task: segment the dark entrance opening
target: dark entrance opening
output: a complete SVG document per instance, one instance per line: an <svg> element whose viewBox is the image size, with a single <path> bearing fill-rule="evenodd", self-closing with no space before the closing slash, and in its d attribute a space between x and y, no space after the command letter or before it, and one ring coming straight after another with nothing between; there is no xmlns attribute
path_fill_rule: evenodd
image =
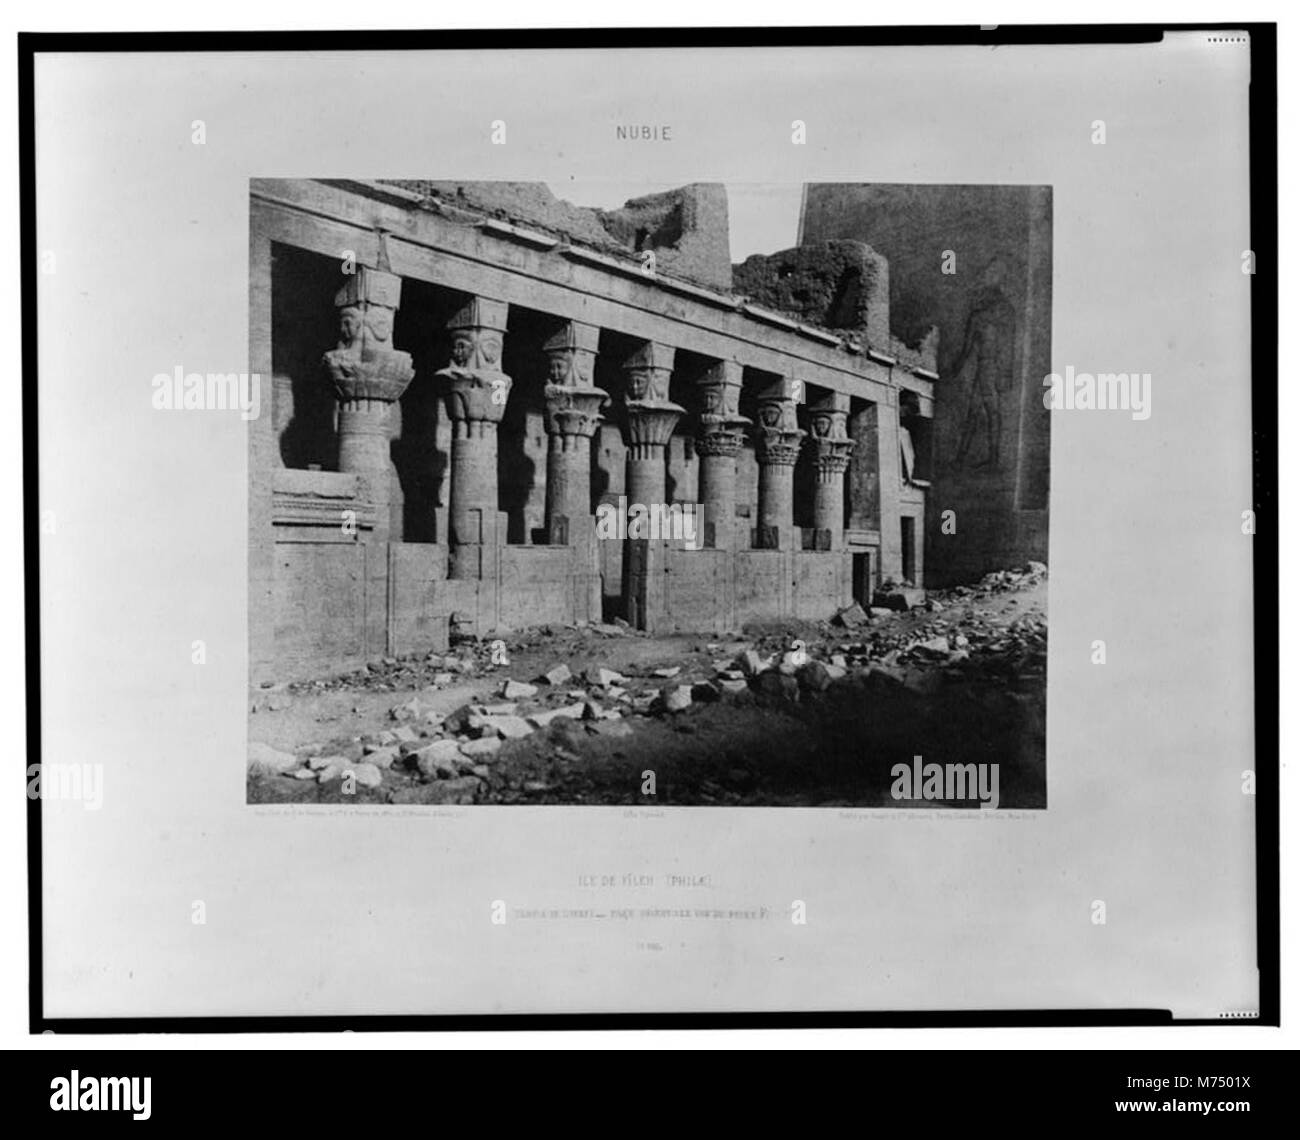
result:
<svg viewBox="0 0 1300 1140"><path fill-rule="evenodd" d="M902 552L902 566L903 576L906 580L914 585L919 585L916 580L915 519L911 517L902 517L901 522Z"/></svg>
<svg viewBox="0 0 1300 1140"><path fill-rule="evenodd" d="M855 552L852 557L852 591L854 600L865 608L870 606L874 590L874 586L871 562L871 552Z"/></svg>

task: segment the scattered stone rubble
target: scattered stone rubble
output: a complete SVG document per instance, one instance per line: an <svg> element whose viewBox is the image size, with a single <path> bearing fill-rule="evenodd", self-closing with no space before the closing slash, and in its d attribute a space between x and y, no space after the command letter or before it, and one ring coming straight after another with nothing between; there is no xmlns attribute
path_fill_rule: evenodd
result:
<svg viewBox="0 0 1300 1140"><path fill-rule="evenodd" d="M409 782L440 785L419 793L419 802L473 804L491 780L493 767L512 744L545 732L548 746L564 759L579 760L574 750L587 735L615 739L633 736L636 717L669 717L681 731L692 731L681 715L698 705L723 699L781 704L820 699L839 682L899 685L923 696L948 681L1004 681L1043 674L1046 654L1046 621L1033 613L997 620L1018 603L1013 594L1046 578L1047 566L1032 561L1026 567L987 574L978 584L930 594L908 611L853 605L807 631L773 630L748 639L696 644L689 663L651 663L625 673L594 663L575 675L565 658L598 656L602 638L632 636L626 626L543 628L521 632L508 651L544 648L555 653L555 663L530 682L510 675L510 667L494 664L491 640L461 643L454 653L378 661L343 677L274 687L276 697L355 689L403 694L388 712L388 727L344 742L305 745L288 752L255 742L249 745L249 777L284 777L326 785L352 777L357 787L381 790L388 774L403 773ZM443 714L434 707L440 689L481 681L484 695ZM522 792L537 794L550 788L542 781L526 781ZM392 803L415 798L409 787L392 792ZM283 707L254 701L254 711Z"/></svg>

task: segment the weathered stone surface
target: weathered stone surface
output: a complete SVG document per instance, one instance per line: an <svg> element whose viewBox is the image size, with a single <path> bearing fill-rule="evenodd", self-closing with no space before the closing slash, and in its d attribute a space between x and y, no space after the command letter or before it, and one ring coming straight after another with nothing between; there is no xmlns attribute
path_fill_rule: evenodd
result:
<svg viewBox="0 0 1300 1140"><path fill-rule="evenodd" d="M472 722L481 717L479 706L472 704L466 704L461 706L444 718L444 728L451 733L458 733L466 731Z"/></svg>
<svg viewBox="0 0 1300 1140"><path fill-rule="evenodd" d="M695 183L628 200L623 206L611 210L576 206L554 195L545 184L537 182L392 180L392 184L440 200L444 208L488 215L564 237L578 245L629 261L646 250L655 253L657 270L724 292L731 289L732 266L730 257L728 211L725 187L719 183ZM622 125L619 130L637 132L640 125Z"/></svg>
<svg viewBox="0 0 1300 1140"><path fill-rule="evenodd" d="M555 666L540 677L539 680L553 686L557 686L566 682L573 676L567 664L562 663Z"/></svg>
<svg viewBox="0 0 1300 1140"><path fill-rule="evenodd" d="M678 712L690 707L693 702L692 687L688 685L679 685L675 686L666 686L660 691L664 709L669 712Z"/></svg>
<svg viewBox="0 0 1300 1140"><path fill-rule="evenodd" d="M576 719L582 718L584 706L580 702L551 710L532 714L527 718L527 722L537 728L545 727L558 718L565 717Z"/></svg>
<svg viewBox="0 0 1300 1140"><path fill-rule="evenodd" d="M635 730L627 721L615 719L617 720L604 720L597 722L594 726L594 731L601 737L616 739L625 738L634 735Z"/></svg>
<svg viewBox="0 0 1300 1140"><path fill-rule="evenodd" d="M507 739L518 739L529 735L533 730L524 717L516 715L503 715L483 718L491 729L493 735Z"/></svg>
<svg viewBox="0 0 1300 1140"><path fill-rule="evenodd" d="M506 700L515 701L535 697L538 691L537 686L523 682L507 679L502 687L501 694Z"/></svg>
<svg viewBox="0 0 1300 1140"><path fill-rule="evenodd" d="M597 668L587 668L585 675L588 683L605 687L620 684L627 679L615 670L599 667Z"/></svg>
<svg viewBox="0 0 1300 1140"><path fill-rule="evenodd" d="M399 753L397 746L389 746L371 751L366 755L365 760L380 769L387 769L398 759Z"/></svg>
<svg viewBox="0 0 1300 1140"><path fill-rule="evenodd" d="M497 737L486 737L476 740L467 742L460 745L460 753L467 757L478 759L493 756L500 751L503 742Z"/></svg>
<svg viewBox="0 0 1300 1140"><path fill-rule="evenodd" d="M838 240L814 245L799 246L770 255L754 255L733 269L733 290L765 308L795 315L803 322L874 343L882 349L888 346L889 324L888 262L862 241Z"/></svg>
<svg viewBox="0 0 1300 1140"><path fill-rule="evenodd" d="M850 605L841 609L835 616L835 621L839 624L848 628L855 628L866 623L869 618L859 603L855 602Z"/></svg>
<svg viewBox="0 0 1300 1140"><path fill-rule="evenodd" d="M341 779L345 772L354 768L353 762L336 757L326 766L318 771L317 775L319 783L325 784L337 779Z"/></svg>
<svg viewBox="0 0 1300 1140"><path fill-rule="evenodd" d="M946 656L950 650L949 642L946 636L937 636L919 642L914 648L918 649L930 654Z"/></svg>
<svg viewBox="0 0 1300 1140"><path fill-rule="evenodd" d="M428 745L411 754L415 757L420 772L427 777L438 777L445 771L455 776L456 770L455 760L461 755L459 744L453 740L441 740Z"/></svg>
<svg viewBox="0 0 1300 1140"><path fill-rule="evenodd" d="M759 675L754 683L755 691L764 698L775 701L793 701L799 698L799 684L794 677L775 671L768 671Z"/></svg>
<svg viewBox="0 0 1300 1140"><path fill-rule="evenodd" d="M873 600L876 606L883 607L896 611L906 611L915 606L923 605L925 601L925 591L921 588L900 585L876 593Z"/></svg>
<svg viewBox="0 0 1300 1140"><path fill-rule="evenodd" d="M351 767L357 784L364 787L375 788L382 786L383 777L379 767L372 763L366 762L360 762Z"/></svg>
<svg viewBox="0 0 1300 1140"><path fill-rule="evenodd" d="M496 702L479 706L482 715L488 717L508 716L516 714L517 708L517 703L504 701L502 702Z"/></svg>
<svg viewBox="0 0 1300 1140"><path fill-rule="evenodd" d="M264 776L286 773L298 768L301 762L298 756L292 753L281 751L261 742L249 742L248 772L252 775Z"/></svg>
<svg viewBox="0 0 1300 1140"><path fill-rule="evenodd" d="M389 714L392 719L398 721L408 721L418 719L425 710L418 697L414 697L400 705L392 707Z"/></svg>
<svg viewBox="0 0 1300 1140"><path fill-rule="evenodd" d="M333 765L347 762L347 758L343 756L335 754L331 754L312 757L308 762L310 768L317 771L325 769Z"/></svg>
<svg viewBox="0 0 1300 1140"><path fill-rule="evenodd" d="M800 667L796 677L800 685L805 691L820 692L829 687L832 679L828 667L820 661L810 661Z"/></svg>

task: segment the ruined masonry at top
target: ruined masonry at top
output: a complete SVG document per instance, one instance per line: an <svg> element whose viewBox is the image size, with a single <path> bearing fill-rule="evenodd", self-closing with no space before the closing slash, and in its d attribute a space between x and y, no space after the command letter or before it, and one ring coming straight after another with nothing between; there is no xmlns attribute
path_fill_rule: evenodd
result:
<svg viewBox="0 0 1300 1140"><path fill-rule="evenodd" d="M836 240L730 265L725 191L699 184L635 200L619 211L579 210L537 184L267 180L252 184L251 369L274 378L274 410L250 424L250 639L254 681L348 668L373 657L444 648L455 629L482 635L527 625L622 619L650 632L730 630L754 619L827 618L855 599L865 604L884 580L922 584L929 443L936 376L933 337L911 348L889 335L889 264L862 242ZM675 506L685 529L657 538L609 536L600 519L633 504Z"/></svg>

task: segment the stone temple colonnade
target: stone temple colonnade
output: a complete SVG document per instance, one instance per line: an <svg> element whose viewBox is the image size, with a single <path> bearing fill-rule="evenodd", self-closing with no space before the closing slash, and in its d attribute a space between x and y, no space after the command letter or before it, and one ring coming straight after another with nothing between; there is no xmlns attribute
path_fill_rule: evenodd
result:
<svg viewBox="0 0 1300 1140"><path fill-rule="evenodd" d="M306 182L255 183L251 307L253 368L268 377L276 371L275 329L319 322L319 314L298 318L295 296L274 296L274 259L281 246L329 257L340 248L356 249L358 265L333 291L336 346L322 345L321 376L336 398L337 472L284 466L282 438L293 426L292 388L276 373L274 414L254 423L251 445L250 518L253 663L280 671L444 644L455 625L481 633L547 621L602 621L620 611L646 629L724 630L756 617L827 617L901 570L899 440L899 368L889 355L687 282L644 278L609 256L486 218L478 226L451 225L390 190ZM412 386L433 385L450 425L448 494L430 542L403 541L402 488L392 457L395 437L422 438L400 402ZM510 544L499 492L501 426L518 398L540 406L545 432L543 543ZM619 535L620 555L611 561L598 534L595 439L603 423L617 425L624 448L624 505L697 512L696 542L679 534ZM414 280L445 290L460 306L418 343L394 344L397 330L420 329L421 314L402 308L405 283ZM513 307L550 321L545 335L525 344L539 382L521 384L506 372ZM695 465L694 495L685 502L669 474L675 448ZM904 378L924 409L931 405L930 375L914 368ZM375 212L392 214L391 224L376 232ZM442 359L431 360L424 344L442 345Z"/></svg>

